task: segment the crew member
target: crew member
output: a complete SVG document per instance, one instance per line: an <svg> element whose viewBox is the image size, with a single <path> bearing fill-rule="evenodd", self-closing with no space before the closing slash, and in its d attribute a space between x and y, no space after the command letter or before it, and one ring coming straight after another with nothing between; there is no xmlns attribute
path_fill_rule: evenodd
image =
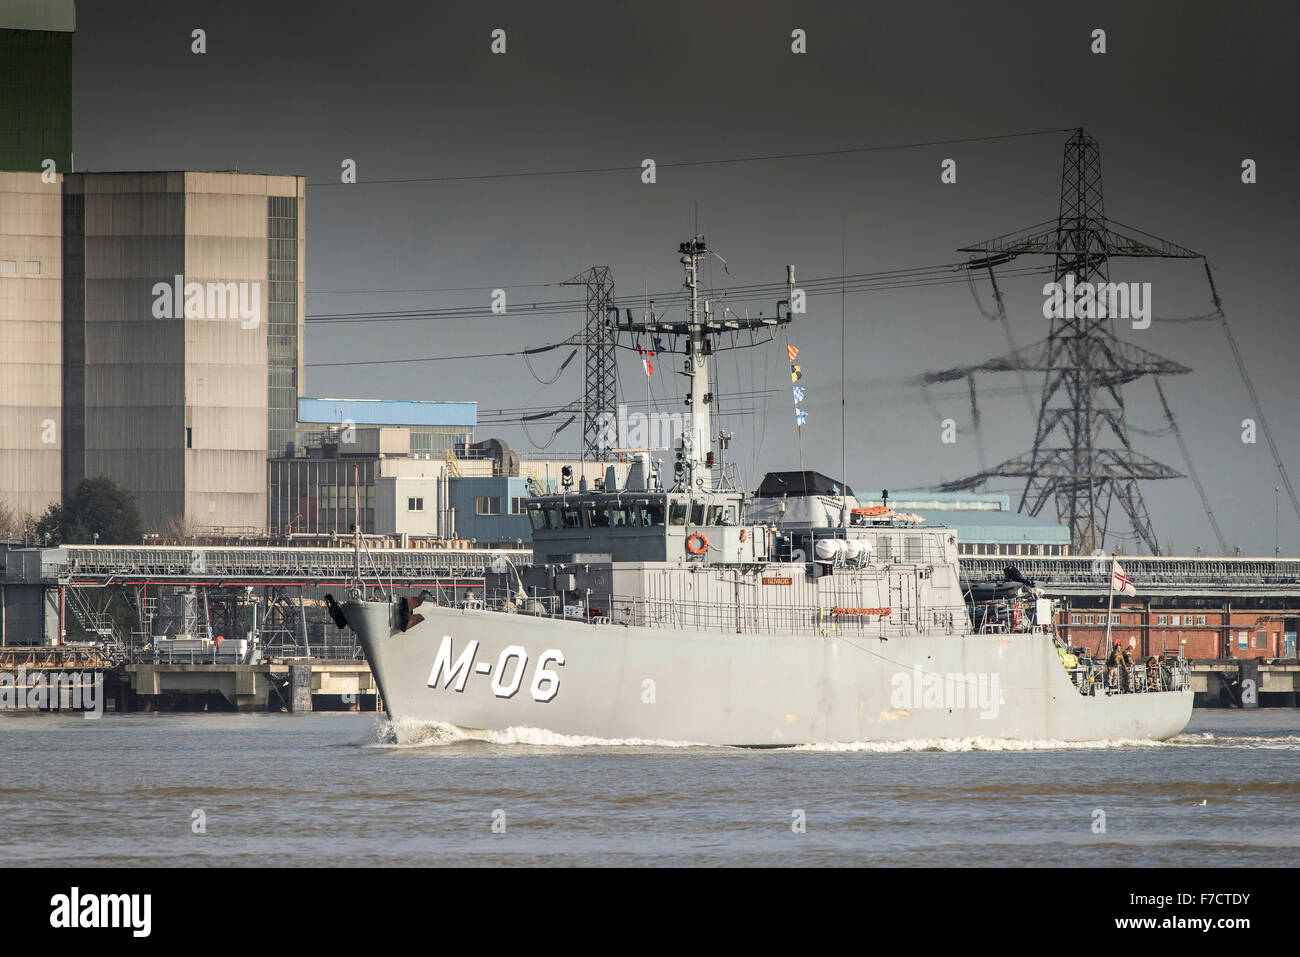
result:
<svg viewBox="0 0 1300 957"><path fill-rule="evenodd" d="M1160 683L1161 662L1162 660L1161 656L1158 652L1148 660L1147 667L1147 678L1148 690L1157 691L1161 690Z"/></svg>
<svg viewBox="0 0 1300 957"><path fill-rule="evenodd" d="M1121 675L1123 687L1122 691L1131 692L1134 690L1134 679L1133 664L1134 664L1131 646L1126 646L1123 650L1121 661Z"/></svg>
<svg viewBox="0 0 1300 957"><path fill-rule="evenodd" d="M1107 688L1117 688L1117 682L1118 669L1121 662L1120 643L1117 639L1113 644L1113 647L1106 661L1107 677Z"/></svg>

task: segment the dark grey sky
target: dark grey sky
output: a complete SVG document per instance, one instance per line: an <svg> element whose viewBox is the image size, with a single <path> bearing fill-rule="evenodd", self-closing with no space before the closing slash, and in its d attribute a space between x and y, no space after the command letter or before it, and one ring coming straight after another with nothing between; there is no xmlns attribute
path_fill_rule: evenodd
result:
<svg viewBox="0 0 1300 957"><path fill-rule="evenodd" d="M574 290L516 285L560 281L597 262L612 266L621 299L679 286L676 246L699 224L732 269L715 284L781 281L787 261L806 279L840 274L842 228L848 273L955 262L957 246L1056 217L1063 134L899 151L661 170L653 187L631 172L389 185L367 180L613 166L823 150L1084 126L1101 142L1108 215L1207 254L1288 467L1296 473L1295 313L1297 98L1292 45L1300 17L1292 5L1252 3L923 3L529 3L103 2L80 3L75 52L75 146L78 169L221 169L304 174L311 183L336 183L343 158L357 160L359 184L308 188L308 314L485 304L487 291L398 293L389 290L507 285L511 303L570 297ZM977 470L974 435L941 444L939 415L969 425L966 399L948 386L931 405L904 377L1005 352L1000 327L981 318L964 284L848 296L849 480L865 489L920 487ZM1249 553L1272 554L1275 471L1266 444L1242 445L1240 420L1254 415L1218 326L1159 323L1123 336L1196 370L1165 383L1227 538ZM516 358L371 367L308 368L309 395L478 400L480 408L555 407L578 396L580 364L544 388ZM466 353L555 340L578 330L578 315L448 322L308 325L308 363ZM810 393L803 451L808 466L839 473L839 296L815 298L794 333ZM724 388L777 388L767 414L733 421L751 483L767 468L794 467L798 455L784 357L771 348L724 361ZM1209 296L1198 264L1115 264L1112 279L1153 282L1157 317L1206 313ZM1190 481L1146 487L1157 534L1182 553L1214 541ZM1027 449L1033 424L1021 395L1003 393L982 402L987 459L992 463ZM1022 345L1046 335L1039 280L1021 279L1005 287L1016 338ZM1130 424L1153 431L1164 425L1149 382L1129 392ZM1186 471L1172 437L1135 435L1141 451ZM1282 552L1300 552L1300 526L1282 494ZM644 378L625 361L630 400L644 400ZM530 443L517 428L480 428L527 450ZM508 54L489 55L489 32L507 30ZM808 54L790 54L790 30L807 30ZM1259 183L1240 184L1240 161L1258 161ZM957 159L958 184L940 184L939 163ZM1107 30L1108 54L1090 54L1090 32ZM190 53L192 29L207 30L207 54ZM995 390L1016 386L1015 376L985 380ZM555 446L576 448L576 424Z"/></svg>

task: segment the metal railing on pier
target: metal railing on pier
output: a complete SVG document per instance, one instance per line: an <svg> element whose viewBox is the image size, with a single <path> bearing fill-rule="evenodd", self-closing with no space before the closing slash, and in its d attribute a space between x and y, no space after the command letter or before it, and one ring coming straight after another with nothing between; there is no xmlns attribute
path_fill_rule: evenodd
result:
<svg viewBox="0 0 1300 957"><path fill-rule="evenodd" d="M64 553L42 561L42 576L51 575L64 584L206 583L225 584L348 583L353 575L355 560L352 548L117 546L90 546L76 545L46 551ZM436 549L369 548L362 550L367 576L404 584L432 582L444 577L481 577L494 556L502 552L514 561L531 561L531 549Z"/></svg>
<svg viewBox="0 0 1300 957"><path fill-rule="evenodd" d="M1123 556L1124 570L1142 592L1156 594L1222 593L1228 589L1238 594L1252 592L1274 595L1300 595L1300 559L1232 558L1202 558ZM1029 556L962 556L960 562L962 576L974 580L1000 579L1007 565L1014 565L1025 576L1052 591L1067 594L1106 593L1110 571L1110 556L1033 557Z"/></svg>

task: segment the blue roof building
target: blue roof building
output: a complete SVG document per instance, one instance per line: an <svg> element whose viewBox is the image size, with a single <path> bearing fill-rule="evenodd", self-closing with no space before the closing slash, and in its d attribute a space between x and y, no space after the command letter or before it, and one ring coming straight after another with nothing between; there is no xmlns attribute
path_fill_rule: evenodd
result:
<svg viewBox="0 0 1300 957"><path fill-rule="evenodd" d="M1056 522L1012 511L1010 496L1003 493L916 492L889 498L888 504L899 511L920 514L932 525L947 525L957 533L959 553L965 555L1070 555L1070 530ZM860 497L858 503L864 507L881 504L880 499L870 500Z"/></svg>

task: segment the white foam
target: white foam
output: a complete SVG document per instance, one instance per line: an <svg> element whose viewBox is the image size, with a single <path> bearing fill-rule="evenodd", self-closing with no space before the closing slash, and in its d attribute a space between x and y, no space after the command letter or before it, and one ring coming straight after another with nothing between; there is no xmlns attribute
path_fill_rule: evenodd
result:
<svg viewBox="0 0 1300 957"><path fill-rule="evenodd" d="M1219 736L1204 732L1180 734L1166 741L1121 738L1095 741L1069 741L1053 739L1011 739L976 736L953 738L925 738L896 741L872 740L791 745L788 750L831 753L980 752L1014 752L1210 746L1234 748L1300 750L1300 736ZM658 748L704 748L717 746L687 741L633 738L606 738L584 735L570 735L539 728L517 726L499 730L473 730L442 722L428 722L405 718L395 721L381 717L361 745L392 748L418 748L441 747L468 743L555 748L612 747Z"/></svg>
<svg viewBox="0 0 1300 957"><path fill-rule="evenodd" d="M964 752L1010 752L1087 749L1093 750L1144 747L1161 747L1166 743L1147 739L1118 739L1095 741L1071 741L1044 739L1032 740L1006 739L972 736L957 738L937 738L883 741L831 742L795 746L793 750L821 752L860 752L885 753L936 751L957 753Z"/></svg>
<svg viewBox="0 0 1300 957"><path fill-rule="evenodd" d="M471 730L443 722L425 722L412 719L381 719L372 730L373 738L363 743L376 746L401 748L446 746L470 742L559 748L614 747L693 748L710 746L696 742L632 738L614 739L582 735L569 735L538 728L524 727L511 727L501 730Z"/></svg>
<svg viewBox="0 0 1300 957"><path fill-rule="evenodd" d="M1271 750L1300 750L1300 736L1293 735L1269 736L1227 735L1219 736L1209 731L1199 733L1183 733L1170 740L1170 744L1189 746L1208 746Z"/></svg>

